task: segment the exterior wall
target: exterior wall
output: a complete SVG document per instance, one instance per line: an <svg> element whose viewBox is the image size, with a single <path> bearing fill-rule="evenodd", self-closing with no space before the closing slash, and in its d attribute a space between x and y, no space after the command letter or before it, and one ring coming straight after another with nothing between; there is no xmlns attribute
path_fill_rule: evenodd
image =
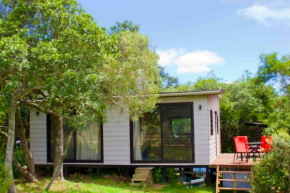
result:
<svg viewBox="0 0 290 193"><path fill-rule="evenodd" d="M210 134L209 127L208 104L208 100L207 96L191 96L187 97L171 97L161 98L159 102L160 103L168 103L189 102L193 102L193 106L194 126L194 132L195 162L196 165L206 165L210 164L209 149L209 138ZM199 110L199 109L199 105L201 105L203 109Z"/></svg>
<svg viewBox="0 0 290 193"><path fill-rule="evenodd" d="M210 162L212 162L220 153L220 116L219 103L219 99L217 95L209 95L208 98L208 117L210 117L210 110L214 111L213 112L213 135L210 135L210 133L209 134L210 154ZM218 119L219 125L219 131L217 134L216 128L217 124L216 126L215 112L217 112L217 113L219 120ZM209 121L209 128L208 130L210 131L210 118Z"/></svg>
<svg viewBox="0 0 290 193"><path fill-rule="evenodd" d="M219 116L219 112L218 95L200 95L198 96L172 97L164 97L159 99L157 103L168 103L189 102L193 102L194 130L194 147L195 163L190 165L208 165L212 162L216 155L215 144L218 144L218 152L220 152L219 141L219 135L217 138L218 141L215 141L215 135L211 136L210 133L210 125L209 112L211 108L213 112L217 111ZM129 115L125 113L124 114L120 114L116 107L112 107L108 114L107 121L103 126L103 149L104 163L98 163L101 165L130 165L130 128ZM35 164L47 164L47 142L46 129L47 125L46 120L46 114L40 112L39 115L36 115L36 110L32 109L30 115L30 148L35 160ZM198 108L201 104L201 110ZM156 165L163 165L160 163Z"/></svg>
<svg viewBox="0 0 290 193"><path fill-rule="evenodd" d="M46 118L47 117L45 113L39 112L38 116L37 114L36 116L36 110L34 109L30 109L30 151L32 152L34 159L35 164L43 164L47 163L47 138L46 129L47 125Z"/></svg>
<svg viewBox="0 0 290 193"><path fill-rule="evenodd" d="M127 165L131 164L130 163L130 128L129 115L124 113L125 114L120 114L117 109L118 108L112 107L112 109L108 112L107 116L107 121L103 126L103 132L104 160L104 164Z"/></svg>

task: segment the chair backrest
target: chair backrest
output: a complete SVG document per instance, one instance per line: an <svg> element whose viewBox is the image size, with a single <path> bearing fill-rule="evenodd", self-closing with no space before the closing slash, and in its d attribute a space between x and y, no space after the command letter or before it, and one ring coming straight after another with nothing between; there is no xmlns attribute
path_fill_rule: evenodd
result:
<svg viewBox="0 0 290 193"><path fill-rule="evenodd" d="M246 147L248 149L249 148L248 141L248 137L246 136L235 136L238 138L244 138Z"/></svg>
<svg viewBox="0 0 290 193"><path fill-rule="evenodd" d="M247 151L246 145L245 138L238 137L234 137L235 147L236 153L246 153Z"/></svg>
<svg viewBox="0 0 290 193"><path fill-rule="evenodd" d="M272 145L273 141L273 138L270 136L265 136L265 141L264 145L265 143L264 150L266 152L270 152L273 147Z"/></svg>
<svg viewBox="0 0 290 193"><path fill-rule="evenodd" d="M262 137L261 135L261 148L265 148L265 140L267 136L263 135Z"/></svg>

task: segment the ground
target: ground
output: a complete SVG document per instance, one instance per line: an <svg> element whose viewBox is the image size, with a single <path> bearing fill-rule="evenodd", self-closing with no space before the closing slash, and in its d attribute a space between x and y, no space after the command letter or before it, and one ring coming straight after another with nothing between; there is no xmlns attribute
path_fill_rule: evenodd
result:
<svg viewBox="0 0 290 193"><path fill-rule="evenodd" d="M131 193L135 192L138 193L147 192L158 193L162 192L167 193L200 193L211 193L215 192L214 188L202 187L195 187L186 185L168 184L155 184L151 187L143 188L142 186L136 187L130 187L128 182L119 177L115 176L105 176L100 178L94 177L86 177L85 178L79 177L69 177L65 182L59 183L54 183L50 191L48 192L55 193L116 193ZM23 193L35 193L44 192L45 187L49 180L45 178L46 179L42 179L37 183L31 184L21 180L17 180L17 188L18 192Z"/></svg>

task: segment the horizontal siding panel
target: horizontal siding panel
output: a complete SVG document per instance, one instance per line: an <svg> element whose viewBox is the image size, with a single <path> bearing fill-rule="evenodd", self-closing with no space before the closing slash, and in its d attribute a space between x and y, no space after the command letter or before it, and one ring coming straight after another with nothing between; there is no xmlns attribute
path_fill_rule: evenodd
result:
<svg viewBox="0 0 290 193"><path fill-rule="evenodd" d="M130 161L117 161L111 160L107 160L103 162L105 163L104 164L119 165L129 165L130 163Z"/></svg>
<svg viewBox="0 0 290 193"><path fill-rule="evenodd" d="M118 131L129 132L130 128L129 130L129 125L125 126L116 126L116 125L108 127L109 126L105 125L103 126L104 132L113 132Z"/></svg>
<svg viewBox="0 0 290 193"><path fill-rule="evenodd" d="M36 155L34 156L34 160L46 161L47 160L46 156L42 156Z"/></svg>
<svg viewBox="0 0 290 193"><path fill-rule="evenodd" d="M46 147L46 140L45 143L41 142L36 142L30 143L30 148L35 147Z"/></svg>
<svg viewBox="0 0 290 193"><path fill-rule="evenodd" d="M117 136L121 137L125 136L129 136L129 132L104 132L103 136L106 137L112 136L113 137Z"/></svg>
<svg viewBox="0 0 290 193"><path fill-rule="evenodd" d="M120 141L118 142L123 141L130 141L130 137L128 136L124 136L120 138L121 137L115 136L111 136L109 137L104 137L104 141L109 142L116 141Z"/></svg>
<svg viewBox="0 0 290 193"><path fill-rule="evenodd" d="M130 151L105 151L104 154L106 156L130 156Z"/></svg>
<svg viewBox="0 0 290 193"><path fill-rule="evenodd" d="M31 125L46 125L46 120L45 120L31 119L30 122Z"/></svg>
<svg viewBox="0 0 290 193"><path fill-rule="evenodd" d="M42 146L32 146L31 148L30 146L30 151L37 152L41 151L45 151L46 153L46 147Z"/></svg>
<svg viewBox="0 0 290 193"><path fill-rule="evenodd" d="M128 141L104 141L104 146L128 146L129 147L130 142Z"/></svg>
<svg viewBox="0 0 290 193"><path fill-rule="evenodd" d="M46 154L47 156L46 152L34 152L32 153L34 157L37 156L43 156L46 160Z"/></svg>
<svg viewBox="0 0 290 193"><path fill-rule="evenodd" d="M39 137L46 138L46 133L31 133L30 136L30 138L38 138Z"/></svg>
<svg viewBox="0 0 290 193"><path fill-rule="evenodd" d="M32 143L45 143L46 145L46 138L44 137L42 138L31 138L30 140L32 146Z"/></svg>
<svg viewBox="0 0 290 193"><path fill-rule="evenodd" d="M130 161L130 156L121 156L107 155L108 156L104 156L104 160L107 161L111 160L118 161Z"/></svg>
<svg viewBox="0 0 290 193"><path fill-rule="evenodd" d="M129 125L129 120L128 122L124 122L116 123L108 122L104 124L104 127L110 128L111 126L111 128L126 127L128 128L130 124Z"/></svg>
<svg viewBox="0 0 290 193"><path fill-rule="evenodd" d="M30 131L40 130L40 129L44 131L46 131L46 122L45 124L37 125L35 125L31 124L30 127Z"/></svg>
<svg viewBox="0 0 290 193"><path fill-rule="evenodd" d="M104 149L104 151L116 151L114 152L119 151L130 151L130 147L128 146L105 146Z"/></svg>

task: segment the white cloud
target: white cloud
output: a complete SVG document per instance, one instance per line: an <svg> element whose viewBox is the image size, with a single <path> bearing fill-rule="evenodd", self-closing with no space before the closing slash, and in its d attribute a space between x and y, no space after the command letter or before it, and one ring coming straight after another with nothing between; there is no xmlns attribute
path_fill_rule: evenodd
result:
<svg viewBox="0 0 290 193"><path fill-rule="evenodd" d="M224 63L224 59L216 54L216 53L208 51L198 51L200 50L184 54L178 57L174 62L178 67L177 72L180 73L187 73L191 72L196 73L207 72L211 71L210 66L213 65L217 65L222 64Z"/></svg>
<svg viewBox="0 0 290 193"><path fill-rule="evenodd" d="M156 51L159 56L159 60L158 62L161 66L165 67L163 66L167 66L171 64L172 64L173 60L180 54L184 51L182 49L178 49L172 48L173 49L162 50L158 50Z"/></svg>
<svg viewBox="0 0 290 193"><path fill-rule="evenodd" d="M265 6L257 5L253 5L253 6L237 11L238 14L247 18L249 18L253 19L262 24L270 26L270 20L283 21L284 21L289 24L290 20L290 8L288 8L281 10L277 10L269 8Z"/></svg>

